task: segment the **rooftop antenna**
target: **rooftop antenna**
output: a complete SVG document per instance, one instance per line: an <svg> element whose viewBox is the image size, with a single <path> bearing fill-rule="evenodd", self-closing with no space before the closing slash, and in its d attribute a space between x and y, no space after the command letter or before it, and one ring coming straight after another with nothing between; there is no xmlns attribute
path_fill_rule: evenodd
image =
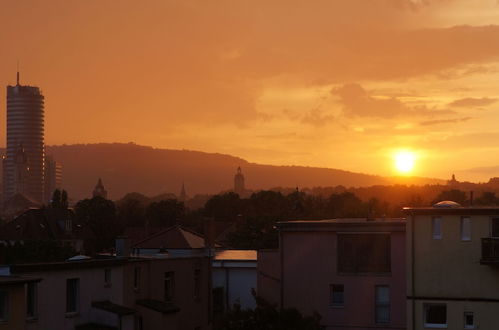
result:
<svg viewBox="0 0 499 330"><path fill-rule="evenodd" d="M19 86L19 79L20 81L19 76L19 59L17 62L17 86Z"/></svg>

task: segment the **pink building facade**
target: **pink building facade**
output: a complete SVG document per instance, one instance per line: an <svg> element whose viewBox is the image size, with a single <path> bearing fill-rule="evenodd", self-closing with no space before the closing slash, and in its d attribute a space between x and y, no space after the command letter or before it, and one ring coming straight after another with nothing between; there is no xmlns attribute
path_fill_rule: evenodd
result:
<svg viewBox="0 0 499 330"><path fill-rule="evenodd" d="M406 329L405 292L405 221L401 219L381 219L377 220L355 219L338 219L336 220L280 222L278 226L280 233L280 247L278 251L260 251L258 257L258 294L269 301L283 307L295 307L307 316L315 312L321 315L321 323L325 328L342 330L353 329L363 330L372 329Z"/></svg>

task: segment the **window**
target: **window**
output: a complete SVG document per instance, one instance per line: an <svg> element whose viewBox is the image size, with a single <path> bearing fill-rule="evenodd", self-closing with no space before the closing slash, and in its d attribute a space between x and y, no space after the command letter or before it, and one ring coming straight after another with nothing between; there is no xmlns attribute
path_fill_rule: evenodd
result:
<svg viewBox="0 0 499 330"><path fill-rule="evenodd" d="M104 284L106 287L110 287L111 285L111 269L104 269Z"/></svg>
<svg viewBox="0 0 499 330"><path fill-rule="evenodd" d="M331 284L330 287L330 306L335 307L343 307L344 305L344 285L342 284Z"/></svg>
<svg viewBox="0 0 499 330"><path fill-rule="evenodd" d="M464 241L471 241L471 219L468 217L464 217L462 218L461 219L461 240Z"/></svg>
<svg viewBox="0 0 499 330"><path fill-rule="evenodd" d="M375 322L378 324L385 324L390 322L390 290L388 286L375 286Z"/></svg>
<svg viewBox="0 0 499 330"><path fill-rule="evenodd" d="M136 314L135 319L135 329L138 330L143 330L143 320L142 316L137 316Z"/></svg>
<svg viewBox="0 0 499 330"><path fill-rule="evenodd" d="M464 315L464 329L474 329L474 317L473 312L465 312Z"/></svg>
<svg viewBox="0 0 499 330"><path fill-rule="evenodd" d="M446 305L444 304L424 304L424 326L428 328L446 328L447 324Z"/></svg>
<svg viewBox="0 0 499 330"><path fill-rule="evenodd" d="M440 218L433 218L432 221L432 227L433 239L438 239L438 240L442 239L442 219Z"/></svg>
<svg viewBox="0 0 499 330"><path fill-rule="evenodd" d="M66 301L66 312L69 313L74 313L78 312L79 304L79 279L67 279Z"/></svg>
<svg viewBox="0 0 499 330"><path fill-rule="evenodd" d="M341 273L389 273L391 270L391 249L390 234L367 234L338 234L338 271Z"/></svg>
<svg viewBox="0 0 499 330"><path fill-rule="evenodd" d="M166 302L170 302L173 300L174 292L174 272L166 272L164 278L164 299Z"/></svg>
<svg viewBox="0 0 499 330"><path fill-rule="evenodd" d="M196 269L194 272L194 299L196 300L200 300L201 288L201 271L200 269Z"/></svg>
<svg viewBox="0 0 499 330"><path fill-rule="evenodd" d="M26 309L27 317L30 318L36 318L37 316L37 284L35 283L28 283L27 286L26 297L27 311Z"/></svg>
<svg viewBox="0 0 499 330"><path fill-rule="evenodd" d="M491 236L494 237L499 237L499 218L493 218L492 221L491 232Z"/></svg>
<svg viewBox="0 0 499 330"><path fill-rule="evenodd" d="M141 268L139 267L135 267L134 270L134 289L137 290L140 288L140 282Z"/></svg>
<svg viewBox="0 0 499 330"><path fill-rule="evenodd" d="M9 308L9 297L8 292L4 291L0 291L0 322L5 322L8 320Z"/></svg>

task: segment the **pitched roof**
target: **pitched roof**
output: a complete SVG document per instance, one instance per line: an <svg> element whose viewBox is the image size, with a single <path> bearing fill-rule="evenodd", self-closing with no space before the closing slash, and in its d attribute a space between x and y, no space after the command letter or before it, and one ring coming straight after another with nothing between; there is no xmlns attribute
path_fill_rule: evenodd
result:
<svg viewBox="0 0 499 330"><path fill-rule="evenodd" d="M154 249L158 248L173 249L188 249L205 248L204 236L195 232L180 225L176 225L160 231L134 244L133 247L138 248L147 248Z"/></svg>
<svg viewBox="0 0 499 330"><path fill-rule="evenodd" d="M44 209L37 208L33 208L26 211L0 228L0 240L8 240L12 241L23 240L45 240L80 239L93 238L94 235L88 226L83 222L78 220L72 210L68 209L52 209L48 208ZM71 220L71 231L65 231L66 220Z"/></svg>

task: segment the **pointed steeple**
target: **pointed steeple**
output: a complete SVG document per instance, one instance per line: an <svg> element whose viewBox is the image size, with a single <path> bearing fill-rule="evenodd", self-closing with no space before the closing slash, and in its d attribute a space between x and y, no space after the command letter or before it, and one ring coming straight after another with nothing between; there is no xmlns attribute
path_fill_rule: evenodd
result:
<svg viewBox="0 0 499 330"><path fill-rule="evenodd" d="M19 65L19 60L17 63L17 74L16 85L19 86L20 84L20 80Z"/></svg>
<svg viewBox="0 0 499 330"><path fill-rule="evenodd" d="M97 183L93 191L93 197L101 197L105 199L107 199L107 191L106 191L102 182L101 178L99 178Z"/></svg>
<svg viewBox="0 0 499 330"><path fill-rule="evenodd" d="M184 202L186 201L187 197L186 191L185 188L184 182L182 182L182 185L179 197L179 201Z"/></svg>

